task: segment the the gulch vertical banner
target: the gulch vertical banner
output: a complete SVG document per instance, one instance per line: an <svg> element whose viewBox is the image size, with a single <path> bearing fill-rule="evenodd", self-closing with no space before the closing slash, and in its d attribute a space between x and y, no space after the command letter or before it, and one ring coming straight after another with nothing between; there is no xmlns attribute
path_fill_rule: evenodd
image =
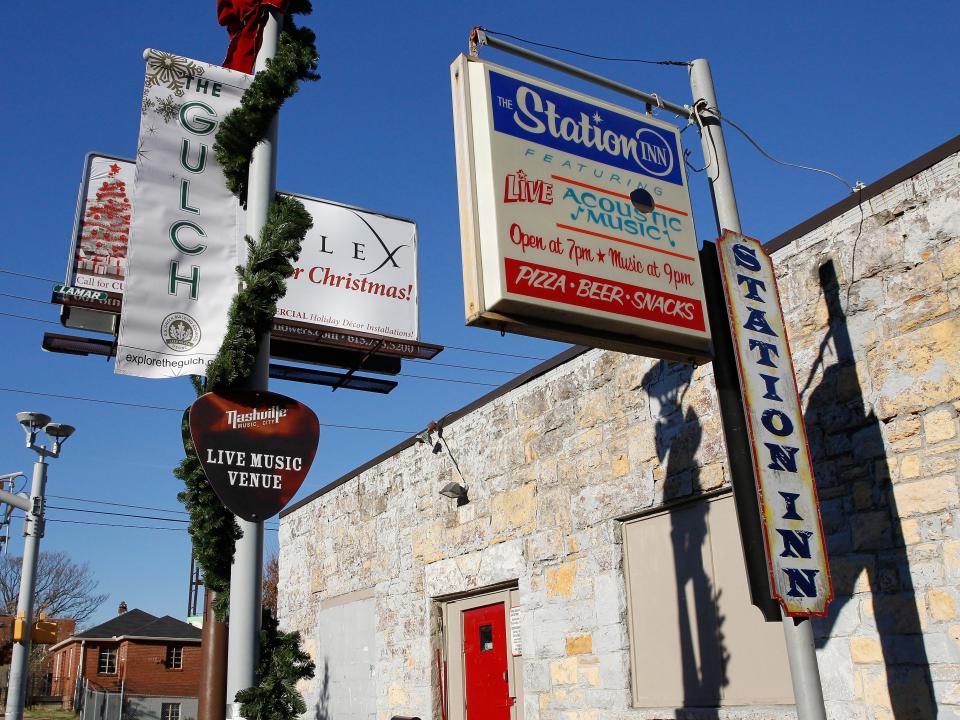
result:
<svg viewBox="0 0 960 720"><path fill-rule="evenodd" d="M252 76L150 49L145 53L146 73L136 165L133 218L115 371L121 374L158 378L204 373L223 341L229 305L237 287L236 268L243 229L238 201L226 188L224 175L212 151L218 125L238 103Z"/></svg>

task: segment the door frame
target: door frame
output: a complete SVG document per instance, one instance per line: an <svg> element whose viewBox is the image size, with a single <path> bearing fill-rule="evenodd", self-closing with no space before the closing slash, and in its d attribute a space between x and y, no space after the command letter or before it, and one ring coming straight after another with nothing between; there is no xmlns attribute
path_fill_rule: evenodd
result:
<svg viewBox="0 0 960 720"><path fill-rule="evenodd" d="M443 640L443 652L446 662L446 696L448 720L466 720L465 669L463 643L463 612L475 608L503 602L504 610L507 645L504 649L507 654L508 692L515 699L510 714L511 720L523 720L523 696L522 655L514 657L510 649L511 624L510 619L511 609L519 606L519 591L515 588L508 588L445 602L442 606Z"/></svg>

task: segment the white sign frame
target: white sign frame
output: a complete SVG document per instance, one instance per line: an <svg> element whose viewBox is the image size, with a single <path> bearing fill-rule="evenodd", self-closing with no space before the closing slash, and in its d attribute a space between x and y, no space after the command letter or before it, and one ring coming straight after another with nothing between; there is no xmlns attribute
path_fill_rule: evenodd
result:
<svg viewBox="0 0 960 720"><path fill-rule="evenodd" d="M655 118L462 54L451 65L466 316L467 324L659 357L702 363L710 357L710 336L698 252L678 129ZM536 98L524 106L542 109L562 99L595 112L591 121L582 111L582 139L561 138L553 131L558 127L577 133L571 116L553 124L528 113L521 118L521 95ZM638 165L638 141L621 130L628 126L633 133L649 133L663 143L666 176L659 180ZM594 173L602 169L617 188L602 188L565 175L589 155ZM660 207L644 215L633 209L628 193L639 185L646 186ZM502 107L509 107L517 126L540 128L535 141L505 128ZM604 121L615 130L606 148L599 149L596 133ZM591 212L589 205L601 201L623 216L618 227L612 213ZM632 156L620 158L609 151L609 143L632 144ZM494 101L495 85L516 87L516 104L500 95ZM670 266L670 276L677 284L669 291L663 264L682 264L682 271ZM571 226L569 217L583 213L581 227ZM659 204L668 192L672 208ZM614 231L596 224L609 222ZM537 153L539 163L526 159Z"/></svg>

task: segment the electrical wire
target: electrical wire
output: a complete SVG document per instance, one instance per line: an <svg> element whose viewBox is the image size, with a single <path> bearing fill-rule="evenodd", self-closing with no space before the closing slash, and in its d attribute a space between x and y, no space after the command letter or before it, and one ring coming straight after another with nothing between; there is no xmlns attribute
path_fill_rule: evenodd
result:
<svg viewBox="0 0 960 720"><path fill-rule="evenodd" d="M539 356L534 356L472 348L460 346L443 345L444 349L485 354L504 357L542 361L549 358ZM520 372L489 368L476 367L436 362L431 363L440 366L512 374L516 375ZM48 324L61 325L59 323L41 318L16 314L0 312L0 316L4 316ZM51 304L47 301L25 296L0 292L0 297L4 297L43 304ZM415 362L431 362L431 361L410 358Z"/></svg>
<svg viewBox="0 0 960 720"><path fill-rule="evenodd" d="M37 322L44 324L50 324L60 326L62 324L58 322L30 316L26 316L10 313L0 312L0 316L2 316Z"/></svg>
<svg viewBox="0 0 960 720"><path fill-rule="evenodd" d="M174 518L166 518L153 516L107 511L101 511L89 509L76 508L57 506L47 504L47 509L112 516L136 519L153 520L165 522L174 522L188 524L191 520Z"/></svg>
<svg viewBox="0 0 960 720"><path fill-rule="evenodd" d="M535 360L543 361L549 359L547 357L518 354L495 351L444 344L444 348L450 350L455 350L467 352L480 353L505 357Z"/></svg>
<svg viewBox="0 0 960 720"><path fill-rule="evenodd" d="M542 47L580 56L605 61L634 63L656 65L679 66L689 66L693 64L688 61L664 60L654 61L656 60L617 57L603 56L570 49L562 47L534 41L514 35L480 27L479 29L488 34L509 38L531 45Z"/></svg>
<svg viewBox="0 0 960 720"><path fill-rule="evenodd" d="M425 376L402 372L398 375L405 377L453 383L475 385L490 387L500 387L499 384L476 381L437 377L433 376Z"/></svg>
<svg viewBox="0 0 960 720"><path fill-rule="evenodd" d="M515 376L521 374L523 371L517 371L488 368L464 365L439 362L436 361L412 358L410 362L422 363L437 366L478 371L500 373Z"/></svg>
<svg viewBox="0 0 960 720"><path fill-rule="evenodd" d="M186 532L186 528L150 526L109 523L76 520L72 520L61 518L45 518L46 522L62 523L100 527L125 528L136 529L163 530L179 532ZM275 532L279 530L279 527L265 526L264 529Z"/></svg>
<svg viewBox="0 0 960 720"><path fill-rule="evenodd" d="M38 299L25 296L18 295L0 292L0 297L4 297L9 298L26 301L48 305L51 303L46 300Z"/></svg>
<svg viewBox="0 0 960 720"><path fill-rule="evenodd" d="M721 115L716 108L707 108L707 110L735 129L756 149L765 157L775 163L785 166L806 170L823 174L831 177L842 183L846 188L852 192L856 191L858 186L853 185L837 174L827 170L810 166L779 160L771 155L739 125L724 115Z"/></svg>
<svg viewBox="0 0 960 720"><path fill-rule="evenodd" d="M45 497L62 500L67 500L126 508L146 510L169 513L177 514L190 515L186 510L173 510L148 506L135 505L95 499L47 494Z"/></svg>
<svg viewBox="0 0 960 720"><path fill-rule="evenodd" d="M142 409L149 409L174 412L182 414L185 409L179 408L133 403L95 398L48 393L11 388L0 387L0 392L6 392L52 398L121 406ZM358 430L397 433L411 435L418 431L406 429L358 426L320 422L321 427L341 429ZM487 384L468 381L451 380L451 382L463 382L471 384Z"/></svg>
<svg viewBox="0 0 960 720"><path fill-rule="evenodd" d="M19 277L59 284L61 281L30 274L4 269L0 269L0 273Z"/></svg>
<svg viewBox="0 0 960 720"><path fill-rule="evenodd" d="M101 510L73 508L47 504L47 509L103 515L123 517L127 517L136 519L151 520L182 523L189 523L189 519L168 518L146 515L135 514Z"/></svg>
<svg viewBox="0 0 960 720"><path fill-rule="evenodd" d="M548 357L490 350L478 348L439 343L447 350L451 350L496 356L530 360L545 361ZM0 296L20 300L49 305L50 301L26 296L0 292ZM0 268L0 273L55 283L59 283L59 281ZM51 323L51 321L39 318L17 315L8 316L45 323Z"/></svg>

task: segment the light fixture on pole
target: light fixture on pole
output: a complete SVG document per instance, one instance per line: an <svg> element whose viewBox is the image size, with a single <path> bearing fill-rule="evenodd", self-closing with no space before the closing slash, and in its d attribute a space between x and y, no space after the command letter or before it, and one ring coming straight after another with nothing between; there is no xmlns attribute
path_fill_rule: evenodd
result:
<svg viewBox="0 0 960 720"><path fill-rule="evenodd" d="M35 412L19 412L16 417L26 435L26 447L36 453L38 457L34 464L30 497L23 493L15 494L0 490L0 501L23 510L25 514L23 560L16 617L14 625L14 640L5 713L6 720L22 720L26 691L26 675L32 637L35 578L39 549L39 541L44 535L44 511L47 457L58 458L62 445L76 429L69 425L52 422L50 416ZM37 444L37 437L43 431L53 440L52 450L43 444Z"/></svg>

